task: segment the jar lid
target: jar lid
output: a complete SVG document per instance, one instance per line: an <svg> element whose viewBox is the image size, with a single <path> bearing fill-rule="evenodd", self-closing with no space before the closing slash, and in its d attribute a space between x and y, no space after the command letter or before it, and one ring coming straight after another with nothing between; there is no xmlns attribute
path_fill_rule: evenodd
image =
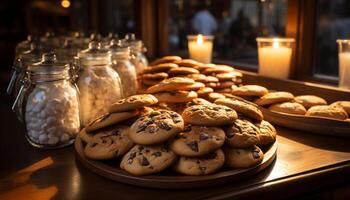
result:
<svg viewBox="0 0 350 200"><path fill-rule="evenodd" d="M30 50L24 52L19 55L19 59L24 63L29 64L35 63L40 61L42 55L42 51L38 42L31 42L30 45Z"/></svg>
<svg viewBox="0 0 350 200"><path fill-rule="evenodd" d="M118 53L122 54L120 53L130 53L130 48L126 44L122 42L122 40L113 39L112 41L111 39L110 46L109 44L108 48L111 52L113 54Z"/></svg>
<svg viewBox="0 0 350 200"><path fill-rule="evenodd" d="M56 56L56 54L52 52L48 53L44 53L40 62L39 62L29 65L28 71L36 73L45 74L53 74L56 72L60 72L64 70L68 70L69 69L69 65L64 63L58 62Z"/></svg>
<svg viewBox="0 0 350 200"><path fill-rule="evenodd" d="M84 63L85 62L89 62L93 61L93 62L95 65L100 64L109 64L110 62L111 56L111 52L105 49L102 49L101 47L101 43L96 41L91 41L88 48L79 52L78 55L79 59Z"/></svg>
<svg viewBox="0 0 350 200"><path fill-rule="evenodd" d="M142 50L143 42L140 40L136 39L136 37L134 33L127 33L125 36L125 38L123 42L124 42L128 45L129 45L132 50L140 51Z"/></svg>

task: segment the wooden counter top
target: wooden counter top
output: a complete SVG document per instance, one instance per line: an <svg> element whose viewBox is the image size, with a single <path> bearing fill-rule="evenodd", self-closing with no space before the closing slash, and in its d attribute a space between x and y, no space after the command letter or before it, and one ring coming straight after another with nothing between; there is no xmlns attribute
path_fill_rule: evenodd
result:
<svg viewBox="0 0 350 200"><path fill-rule="evenodd" d="M150 189L136 187L114 182L94 174L86 169L75 159L73 146L58 150L42 150L31 147L25 140L22 128L9 108L8 101L1 104L1 133L2 143L0 147L1 151L0 168L0 199L109 199L113 197L119 199L154 199L158 197L164 199L220 199L238 197L250 199L259 197L259 199L266 197L283 198L292 197L331 190L332 188L349 187L350 173L350 141L345 139L323 136L300 132L278 127L278 140L279 144L277 158L273 164L260 174L241 181L209 188L178 190ZM349 193L343 191L342 195L350 195Z"/></svg>

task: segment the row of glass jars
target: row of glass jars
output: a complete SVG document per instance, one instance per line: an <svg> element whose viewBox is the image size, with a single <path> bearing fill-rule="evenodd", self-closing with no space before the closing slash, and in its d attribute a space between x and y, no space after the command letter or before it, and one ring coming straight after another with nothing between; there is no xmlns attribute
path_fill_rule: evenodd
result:
<svg viewBox="0 0 350 200"><path fill-rule="evenodd" d="M107 46L102 47L101 41L95 39L90 42L88 48L71 54L72 57L68 56L66 61L59 56L61 52L53 53L44 53L41 57L40 45L35 46L36 42L30 42L31 50L20 53L15 63L14 72L10 82L9 92L14 92L16 97L13 107L17 114L20 120L24 122L26 129L26 137L31 144L37 147L48 148L56 148L68 145L72 143L81 126L84 126L89 123L94 119L106 113L108 105L126 96L134 95L137 90L136 68L147 66L147 60L143 53L138 58L130 53L133 43L143 44L129 34L125 40L112 39ZM37 61L42 57L40 62Z"/></svg>

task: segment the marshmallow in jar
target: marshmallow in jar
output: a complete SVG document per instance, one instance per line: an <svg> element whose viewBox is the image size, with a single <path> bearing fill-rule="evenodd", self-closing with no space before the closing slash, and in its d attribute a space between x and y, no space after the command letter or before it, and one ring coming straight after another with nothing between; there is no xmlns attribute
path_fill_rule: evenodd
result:
<svg viewBox="0 0 350 200"><path fill-rule="evenodd" d="M135 95L137 91L137 76L135 66L131 63L130 58L130 48L124 44L123 44L121 40L117 40L113 39L108 47L112 54L112 68L117 71L118 75L119 74L123 90L123 93L125 97L132 96L130 95Z"/></svg>
<svg viewBox="0 0 350 200"><path fill-rule="evenodd" d="M101 48L101 44L95 41L91 41L88 48L78 53L78 61L80 70L77 84L80 92L80 114L81 124L84 126L93 120L108 112L108 107L113 103L123 98L122 87L118 73L111 68L111 55L110 51Z"/></svg>
<svg viewBox="0 0 350 200"><path fill-rule="evenodd" d="M66 146L73 143L76 136L80 129L79 110L78 93L75 86L72 83L69 74L69 65L63 64L57 62L55 54L50 53L48 54L44 54L41 62L30 65L27 70L27 75L24 80L24 90L18 94L23 101L18 103L23 106L24 116L24 120L26 128L26 136L28 140L33 146L41 148L58 148Z"/></svg>
<svg viewBox="0 0 350 200"><path fill-rule="evenodd" d="M144 46L142 41L136 39L135 34L131 33L127 34L126 35L124 41L130 48L131 50L131 61L134 65L136 69L137 74L140 74L148 65L148 61L144 53L145 51L146 53L146 49Z"/></svg>

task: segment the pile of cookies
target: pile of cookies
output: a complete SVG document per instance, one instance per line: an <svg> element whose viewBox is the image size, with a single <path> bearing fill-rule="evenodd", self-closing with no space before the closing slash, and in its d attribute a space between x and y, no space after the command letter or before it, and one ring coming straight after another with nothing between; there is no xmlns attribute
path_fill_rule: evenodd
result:
<svg viewBox="0 0 350 200"><path fill-rule="evenodd" d="M290 114L321 117L341 120L345 120L350 121L349 117L350 113L350 101L338 101L328 105L326 100L320 97L313 95L304 95L294 96L292 93L283 91L275 91L269 92L267 88L257 85L244 85L239 87L235 86L232 87L232 94L253 102L260 106L266 107L272 111Z"/></svg>
<svg viewBox="0 0 350 200"><path fill-rule="evenodd" d="M130 96L113 104L109 108L110 113L97 119L86 126L79 134L80 138L86 143L84 153L90 159L98 160L121 159L120 168L134 175L142 175L158 173L167 169L171 169L179 173L187 175L204 175L217 172L224 166L235 168L246 168L258 165L263 159L264 154L258 146L264 146L273 143L276 138L276 131L273 126L263 119L262 113L255 105L232 99L219 99L214 103L198 98L188 99L182 115L172 110L161 109L158 103L159 99L150 94ZM156 92L163 92L153 87L149 90ZM168 84L162 84L166 88L171 88ZM183 87L191 84L179 85Z"/></svg>
<svg viewBox="0 0 350 200"><path fill-rule="evenodd" d="M139 82L141 82L140 93L146 93L147 88L155 85L166 79L174 77L185 77L193 80L197 83L202 83L202 87L196 90L199 97L206 98L213 101L219 98L223 98L223 93L230 93L231 89L231 86L240 84L242 81L242 73L238 72L232 67L226 65L204 64L191 59L183 59L178 56L166 56L152 62L149 67L145 69L139 77Z"/></svg>

